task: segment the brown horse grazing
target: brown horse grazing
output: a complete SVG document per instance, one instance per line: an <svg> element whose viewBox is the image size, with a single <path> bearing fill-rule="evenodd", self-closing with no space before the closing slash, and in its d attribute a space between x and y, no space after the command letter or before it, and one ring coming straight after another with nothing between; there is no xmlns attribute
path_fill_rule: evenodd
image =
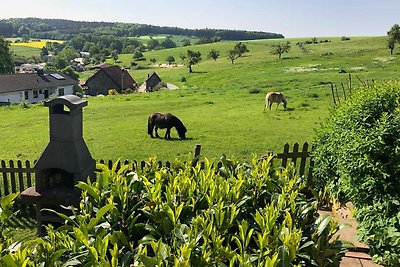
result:
<svg viewBox="0 0 400 267"><path fill-rule="evenodd" d="M283 103L283 107L286 108L287 102L282 92L270 92L268 93L267 93L265 98L264 113L267 106L271 111L271 107L273 103L276 103L276 110L281 102Z"/></svg>
<svg viewBox="0 0 400 267"><path fill-rule="evenodd" d="M177 117L170 113L162 114L164 113L155 112L148 117L148 134L152 137L150 138L154 138L153 133L153 129L155 129L155 133L156 137L159 137L157 130L160 128L161 129L167 129L165 135L165 139L171 139L170 132L171 128L175 127L177 131L179 136L182 140L186 138L185 134L187 131L186 127L183 124Z"/></svg>

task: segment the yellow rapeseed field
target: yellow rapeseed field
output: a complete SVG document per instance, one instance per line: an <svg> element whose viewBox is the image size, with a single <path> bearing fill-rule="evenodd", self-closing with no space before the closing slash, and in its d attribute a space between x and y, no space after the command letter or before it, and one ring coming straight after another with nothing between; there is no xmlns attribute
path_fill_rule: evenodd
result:
<svg viewBox="0 0 400 267"><path fill-rule="evenodd" d="M45 47L47 42L52 42L63 43L64 41L47 40L43 40L41 41L29 42L11 43L12 46L20 46L36 48L41 48Z"/></svg>

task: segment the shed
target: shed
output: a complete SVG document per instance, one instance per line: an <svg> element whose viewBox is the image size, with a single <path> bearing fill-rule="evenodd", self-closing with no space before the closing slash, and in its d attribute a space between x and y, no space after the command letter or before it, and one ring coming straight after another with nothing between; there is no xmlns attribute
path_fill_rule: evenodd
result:
<svg viewBox="0 0 400 267"><path fill-rule="evenodd" d="M152 92L155 87L161 82L162 82L161 78L159 77L155 71L153 71L153 72L147 75L147 78L140 87L139 86L138 92L143 92L141 93L148 92Z"/></svg>

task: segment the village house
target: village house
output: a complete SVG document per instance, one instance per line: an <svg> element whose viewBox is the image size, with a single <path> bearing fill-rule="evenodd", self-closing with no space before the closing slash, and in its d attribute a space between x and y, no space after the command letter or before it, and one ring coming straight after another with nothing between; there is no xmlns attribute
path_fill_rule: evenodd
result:
<svg viewBox="0 0 400 267"><path fill-rule="evenodd" d="M137 90L137 84L128 71L117 66L112 66L105 64L94 67L99 70L84 83L87 88L86 93L89 95L95 96L100 94L104 95L108 95L108 91L111 89L114 89L120 93L124 90L128 90L129 89L133 91Z"/></svg>
<svg viewBox="0 0 400 267"><path fill-rule="evenodd" d="M162 81L160 77L158 76L156 72L152 72L152 73L147 75L147 78L139 88L138 87L138 92L144 93L145 92L152 92L155 87Z"/></svg>
<svg viewBox="0 0 400 267"><path fill-rule="evenodd" d="M65 95L71 95L74 91L73 87L79 83L64 74L56 73L45 74L42 70L37 71L39 72L33 73L2 74L0 76L0 103L19 103L25 101L33 103L47 99L52 95L60 96Z"/></svg>

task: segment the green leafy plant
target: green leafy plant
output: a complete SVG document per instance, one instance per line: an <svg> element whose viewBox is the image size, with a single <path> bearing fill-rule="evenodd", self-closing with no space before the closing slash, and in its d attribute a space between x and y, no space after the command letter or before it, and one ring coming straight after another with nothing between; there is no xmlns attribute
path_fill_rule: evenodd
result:
<svg viewBox="0 0 400 267"><path fill-rule="evenodd" d="M306 198L306 179L296 176L293 166L277 172L270 171L272 156L260 162L256 157L251 163L241 163L223 156L220 165L206 159L201 162L189 160L185 162L175 160L169 168L160 167L155 158L150 158L143 169L134 165L134 171L117 161L110 169L99 163L97 167L96 181L80 182L77 186L83 191L79 209L71 209L72 217L56 212L66 223L57 229L47 228L47 236L35 240L6 257L11 262L26 262L26 266L35 266L41 264L47 266L236 266L299 266L305 263L317 263L321 266L336 266L345 248L336 239L332 239L336 225L328 223L326 219L318 218L316 198Z"/></svg>
<svg viewBox="0 0 400 267"><path fill-rule="evenodd" d="M360 222L360 231L362 238L372 248L371 253L376 260L383 263L399 264L397 255L400 248L400 243L394 242L400 234L398 219L400 182L399 178L400 162L399 152L400 144L400 86L398 82L376 82L373 87L364 87L357 90L348 100L333 111L331 116L321 127L317 132L317 137L314 143L315 147L313 154L314 159L313 184L317 190L327 186L331 195L340 200L351 200L356 208L356 216Z"/></svg>

